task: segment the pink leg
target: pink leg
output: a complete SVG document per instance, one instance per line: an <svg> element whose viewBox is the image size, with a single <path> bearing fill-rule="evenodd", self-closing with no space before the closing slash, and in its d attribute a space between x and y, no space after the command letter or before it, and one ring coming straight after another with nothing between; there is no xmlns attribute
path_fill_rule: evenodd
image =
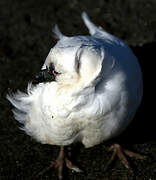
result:
<svg viewBox="0 0 156 180"><path fill-rule="evenodd" d="M42 171L35 177L36 179L40 176L43 175L43 174L51 169L58 169L58 176L59 180L62 180L63 178L63 168L64 164L70 169L76 172L82 172L82 170L80 169L75 165L68 159L68 155L69 157L71 156L69 152L67 156L64 151L64 146L62 146L60 150L60 152L58 158L53 162L52 162L50 166L46 168Z"/></svg>
<svg viewBox="0 0 156 180"><path fill-rule="evenodd" d="M130 169L130 166L125 156L126 155L132 157L138 158L143 160L147 158L146 157L141 155L140 154L129 151L123 148L118 144L113 144L110 148L109 150L114 152L113 153L111 157L106 166L105 171L109 165L110 165L113 160L114 160L115 156L119 156L118 157L121 161L124 166L128 169Z"/></svg>

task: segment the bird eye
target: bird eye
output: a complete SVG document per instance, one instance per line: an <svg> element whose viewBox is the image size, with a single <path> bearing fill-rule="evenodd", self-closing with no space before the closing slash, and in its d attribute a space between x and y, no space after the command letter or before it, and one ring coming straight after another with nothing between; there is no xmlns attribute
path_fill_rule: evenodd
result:
<svg viewBox="0 0 156 180"><path fill-rule="evenodd" d="M50 63L49 68L49 73L55 75L53 76L57 76L61 74L62 73L57 72L56 70L55 72L55 68L53 63Z"/></svg>
<svg viewBox="0 0 156 180"><path fill-rule="evenodd" d="M61 74L62 73L57 72L54 70L52 71L53 75L57 76Z"/></svg>

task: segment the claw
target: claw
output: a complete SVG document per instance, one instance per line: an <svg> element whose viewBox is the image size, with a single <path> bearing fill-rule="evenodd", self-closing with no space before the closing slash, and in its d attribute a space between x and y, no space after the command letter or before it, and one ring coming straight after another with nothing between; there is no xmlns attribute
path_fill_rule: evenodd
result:
<svg viewBox="0 0 156 180"><path fill-rule="evenodd" d="M147 158L146 157L141 155L140 154L129 151L123 148L118 144L116 144L112 145L109 149L109 151L113 151L113 153L110 159L105 167L104 171L106 171L106 170L111 163L115 158L115 156L119 156L118 157L121 161L124 166L131 171L131 170L128 160L127 162L127 158L124 156L126 155L130 157L133 157L138 158L143 160Z"/></svg>
<svg viewBox="0 0 156 180"><path fill-rule="evenodd" d="M63 178L63 168L64 164L70 169L74 171L79 173L80 172L84 172L75 165L67 158L65 153L64 151L64 147L61 147L61 149L58 157L55 162L52 162L50 166L47 168L46 168L42 171L36 176L35 177L34 179L38 179L37 178L45 173L51 169L58 169L58 176L59 180L62 180ZM70 153L68 153L68 156L70 156Z"/></svg>

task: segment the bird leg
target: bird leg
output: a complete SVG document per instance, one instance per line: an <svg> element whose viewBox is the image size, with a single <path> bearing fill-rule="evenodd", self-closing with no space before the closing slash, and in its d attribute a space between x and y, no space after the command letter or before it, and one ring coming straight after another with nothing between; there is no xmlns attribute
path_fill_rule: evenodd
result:
<svg viewBox="0 0 156 180"><path fill-rule="evenodd" d="M118 144L113 144L109 149L109 151L113 151L113 153L105 168L105 171L111 163L115 158L115 156L119 156L118 157L121 161L124 166L128 169L130 169L130 167L129 162L128 162L126 157L124 156L126 155L130 157L133 157L144 160L145 158L146 160L146 157L141 155L140 154L129 151L123 148Z"/></svg>
<svg viewBox="0 0 156 180"><path fill-rule="evenodd" d="M82 172L82 170L80 169L69 160L69 159L67 158L71 156L71 152L68 152L66 155L64 148L64 146L62 146L60 150L58 158L53 162L52 162L50 166L39 173L37 176L38 177L42 175L46 172L50 170L51 169L58 169L58 174L59 180L62 180L63 178L63 166L64 164L70 169L76 172Z"/></svg>

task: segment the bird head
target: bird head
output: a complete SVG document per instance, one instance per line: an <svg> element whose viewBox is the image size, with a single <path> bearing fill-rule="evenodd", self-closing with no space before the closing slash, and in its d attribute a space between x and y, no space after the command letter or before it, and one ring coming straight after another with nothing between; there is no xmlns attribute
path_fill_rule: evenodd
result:
<svg viewBox="0 0 156 180"><path fill-rule="evenodd" d="M51 49L39 74L35 78L34 83L39 83L41 82L46 83L50 83L54 80L58 85L63 86L74 87L82 87L82 88L96 84L98 78L102 69L102 64L104 57L104 50L102 45L101 45L99 40L92 36L94 32L93 29L95 29L94 25L89 21L89 18L86 13L82 13L82 17L85 23L90 30L91 36L79 36L69 37L62 34L59 29L57 25L55 26L54 31L55 36L59 39L56 45Z"/></svg>
<svg viewBox="0 0 156 180"><path fill-rule="evenodd" d="M98 46L93 43L92 43L86 38L84 42L84 36L76 36L74 37L65 37L61 38L58 42L50 51L47 57L40 73L36 77L36 81L45 83L54 81L60 85L61 86L72 87L72 88L80 86L84 88L85 87L93 85L96 81L101 71L102 67L102 63L103 55L102 51Z"/></svg>

